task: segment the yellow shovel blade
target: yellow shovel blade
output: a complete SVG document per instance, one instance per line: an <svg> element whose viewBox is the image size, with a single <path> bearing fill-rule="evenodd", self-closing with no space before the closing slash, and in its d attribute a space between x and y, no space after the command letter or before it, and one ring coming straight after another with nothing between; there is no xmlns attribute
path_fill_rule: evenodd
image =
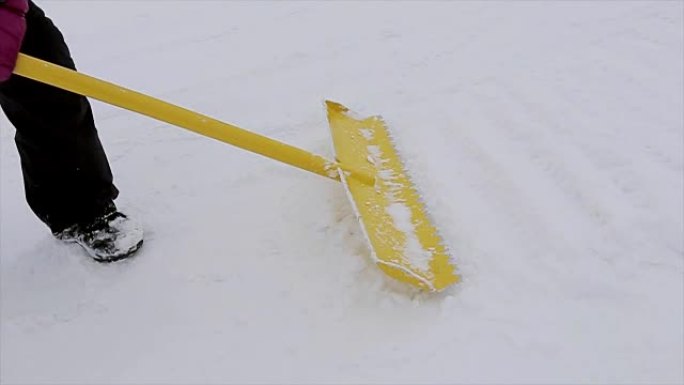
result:
<svg viewBox="0 0 684 385"><path fill-rule="evenodd" d="M382 270L393 278L430 291L440 291L459 280L446 249L436 229L430 220L417 192L407 175L389 136L383 121L377 117L358 119L349 116L347 108L335 102L327 101L328 118L332 134L337 160L342 163L362 172L375 176L375 184L371 185L340 170L340 174L371 247L375 261Z"/></svg>

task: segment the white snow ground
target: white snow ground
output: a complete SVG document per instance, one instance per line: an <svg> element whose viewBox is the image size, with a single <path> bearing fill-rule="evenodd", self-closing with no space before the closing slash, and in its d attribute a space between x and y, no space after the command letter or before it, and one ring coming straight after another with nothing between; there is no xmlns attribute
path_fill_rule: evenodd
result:
<svg viewBox="0 0 684 385"><path fill-rule="evenodd" d="M91 262L77 246L59 244L33 216L24 200L12 127L1 117L1 319L0 380L4 383L612 383L680 383L684 381L683 304L683 5L681 1L415 2L55 1L38 1L63 30L81 70L328 156L332 154L322 102L327 97L344 103L360 114L382 114L389 123L411 173L456 257L464 281L441 295L416 295L388 281L368 260L368 251L341 185L102 103L94 103L100 131L122 194L117 204L143 220L148 238L138 258L109 266Z"/></svg>

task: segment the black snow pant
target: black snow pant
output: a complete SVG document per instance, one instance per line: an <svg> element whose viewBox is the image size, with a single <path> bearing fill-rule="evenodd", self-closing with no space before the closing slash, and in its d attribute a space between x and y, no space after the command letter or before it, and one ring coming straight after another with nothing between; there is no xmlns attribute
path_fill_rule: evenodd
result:
<svg viewBox="0 0 684 385"><path fill-rule="evenodd" d="M35 214L56 233L74 224L84 224L115 209L114 200L118 194L106 156L97 133L90 104L84 97L14 75L8 80L0 84L0 104L7 117L16 128L15 140L20 157L27 202ZM21 49L23 53L57 64L74 69L75 65L61 33L39 7L31 2L26 16L27 30Z"/></svg>

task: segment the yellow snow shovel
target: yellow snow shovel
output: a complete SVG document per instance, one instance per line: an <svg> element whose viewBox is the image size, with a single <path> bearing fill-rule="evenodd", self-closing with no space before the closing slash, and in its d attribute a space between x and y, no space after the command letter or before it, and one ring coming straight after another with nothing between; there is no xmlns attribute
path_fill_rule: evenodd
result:
<svg viewBox="0 0 684 385"><path fill-rule="evenodd" d="M337 162L331 161L309 152L125 88L25 55L20 53L14 73L25 77L151 117L320 175L343 182L372 251L375 262L384 272L394 278L425 290L439 291L458 281L454 266L436 229L429 218L417 192L407 175L382 120L377 117L359 119L352 117L344 106L330 101L326 102Z"/></svg>

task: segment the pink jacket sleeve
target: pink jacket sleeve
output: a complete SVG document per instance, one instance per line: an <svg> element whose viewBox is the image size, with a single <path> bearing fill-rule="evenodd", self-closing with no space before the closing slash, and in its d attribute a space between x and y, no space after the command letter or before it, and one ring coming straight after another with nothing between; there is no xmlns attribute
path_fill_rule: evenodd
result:
<svg viewBox="0 0 684 385"><path fill-rule="evenodd" d="M28 10L28 0L0 0L0 7L4 7L11 8L23 14L25 14Z"/></svg>
<svg viewBox="0 0 684 385"><path fill-rule="evenodd" d="M7 80L11 75L15 65L17 56L26 30L26 24L24 16L28 9L28 4L27 0L0 0L0 82Z"/></svg>

